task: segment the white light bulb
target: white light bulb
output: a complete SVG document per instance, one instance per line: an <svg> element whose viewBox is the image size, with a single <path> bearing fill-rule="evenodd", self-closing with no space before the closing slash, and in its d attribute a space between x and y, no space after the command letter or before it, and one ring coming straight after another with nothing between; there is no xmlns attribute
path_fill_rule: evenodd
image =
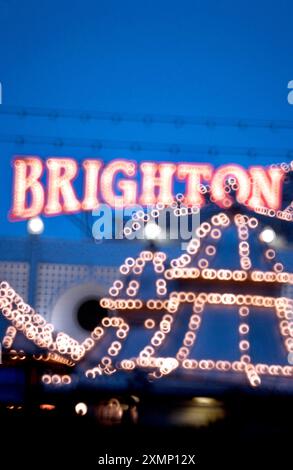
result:
<svg viewBox="0 0 293 470"><path fill-rule="evenodd" d="M76 403L75 410L76 414L81 415L79 416L83 416L87 413L88 409L86 404L81 402L77 404Z"/></svg>
<svg viewBox="0 0 293 470"><path fill-rule="evenodd" d="M266 243L270 243L275 239L276 235L273 229L271 228L265 228L260 234L260 240Z"/></svg>
<svg viewBox="0 0 293 470"><path fill-rule="evenodd" d="M160 227L154 222L150 222L148 223L147 223L144 229L144 233L146 238L149 240L154 240L160 238L162 231Z"/></svg>
<svg viewBox="0 0 293 470"><path fill-rule="evenodd" d="M35 217L33 218L32 218L28 221L27 226L28 233L29 233L33 235L39 235L43 233L44 229L44 224L41 218L39 217Z"/></svg>

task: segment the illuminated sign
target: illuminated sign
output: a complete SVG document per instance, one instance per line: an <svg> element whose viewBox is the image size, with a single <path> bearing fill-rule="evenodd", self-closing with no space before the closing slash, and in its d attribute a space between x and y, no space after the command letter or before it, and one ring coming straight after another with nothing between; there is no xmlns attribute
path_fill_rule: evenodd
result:
<svg viewBox="0 0 293 470"><path fill-rule="evenodd" d="M95 209L102 202L117 208L121 208L138 204L145 206L160 203L167 205L174 201L174 186L181 183L184 187L184 205L203 207L205 200L200 189L204 183L210 187L211 200L221 207L226 208L232 205L233 200L226 190L227 180L233 177L236 201L252 208L265 207L274 210L280 210L283 180L286 174L281 167L267 168L259 166L252 166L246 169L236 164L227 164L217 168L207 163L195 163L145 162L139 163L129 160L114 160L108 163L95 159L85 159L80 166L73 158L50 158L44 161L37 157L16 157L13 163L14 177L12 219L26 219L42 214L55 215ZM83 193L81 197L77 194L76 178L83 178Z"/></svg>
<svg viewBox="0 0 293 470"><path fill-rule="evenodd" d="M100 305L111 313L104 317L85 339L79 341L65 331L60 331L44 317L23 301L19 294L5 281L0 283L0 311L9 323L2 340L3 347L14 361L25 360L25 352L16 350L17 335L22 334L41 350L32 356L33 360L44 362L48 370L48 362L70 366L68 372L62 375L46 372L42 377L43 384L56 386L72 384L71 370L76 384L78 373L90 381L122 372L130 373L135 369L143 370L150 382L162 378L176 371L187 374L210 373L223 374L231 378L231 374L246 376L248 383L253 387L259 387L266 378L293 379L293 335L292 328L293 300L284 293L283 286L293 286L293 276L278 259L276 251L259 238L261 228L257 218L238 213L233 216L220 212L201 224L188 244L185 252L178 257L169 259L163 251L142 250L136 257L127 256L119 268L120 274L113 282L106 296L100 300ZM197 343L204 334L203 321L206 314L212 310L238 316L235 333L238 338L237 350L233 341L234 360L228 359L219 347L218 355L211 358L207 349L205 356L198 354ZM282 359L277 356L273 362L262 355L256 354L252 343L256 338L251 334L255 327L252 318L263 313L275 319L276 331L265 329L265 337L271 334L272 341L280 342L282 349ZM239 265L236 269L218 269L216 259L221 247L220 240L227 230L233 230L237 237ZM265 270L253 265L250 242L253 233L259 241L258 249L268 266ZM153 283L153 293L145 289L145 279ZM189 319L184 326L175 320L182 315ZM137 345L136 352L128 356L130 343ZM177 284L174 291L173 279L188 281ZM172 338L176 338L176 349L171 345ZM138 342L138 322L141 334ZM260 333L257 341L263 342ZM273 284L281 289L271 288ZM268 289L260 289L267 284Z"/></svg>

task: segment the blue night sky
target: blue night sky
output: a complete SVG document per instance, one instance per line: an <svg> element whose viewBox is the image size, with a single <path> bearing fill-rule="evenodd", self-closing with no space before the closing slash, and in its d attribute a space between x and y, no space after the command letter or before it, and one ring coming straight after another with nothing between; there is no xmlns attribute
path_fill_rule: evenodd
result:
<svg viewBox="0 0 293 470"><path fill-rule="evenodd" d="M293 107L287 103L288 82L293 79L292 52L292 29L293 5L291 1L253 1L183 0L177 1L91 0L75 1L59 0L41 1L0 0L0 79L3 90L3 103L0 107L0 136L1 214L0 235L20 236L25 234L25 223L9 223L7 216L11 206L12 186L11 158L18 154L47 156L72 156L79 159L93 157L108 160L121 157L140 160L209 161L216 166L231 161L240 163L246 166L284 161L284 157L259 155L255 157L236 155L196 155L183 151L176 155L159 151L131 151L131 142L141 142L189 145L266 148L276 151L293 148L292 129L249 128L136 123L123 121L126 112L150 116L158 114L220 118L279 120L293 121ZM122 119L119 124L111 121L53 118L9 115L4 111L12 106L50 108L60 110L69 109L121 113ZM64 145L60 147L43 143L7 144L7 136L12 136L12 142L18 136L48 137L75 138L87 141L96 139L129 142L129 148L96 150L92 148ZM82 236L77 228L64 217L47 219L45 235L63 238Z"/></svg>

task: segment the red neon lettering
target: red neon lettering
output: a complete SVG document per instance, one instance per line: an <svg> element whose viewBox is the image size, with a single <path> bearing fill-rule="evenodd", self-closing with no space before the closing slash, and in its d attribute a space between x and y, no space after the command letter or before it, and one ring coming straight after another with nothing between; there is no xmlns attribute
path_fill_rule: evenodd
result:
<svg viewBox="0 0 293 470"><path fill-rule="evenodd" d="M44 205L44 189L39 179L41 178L43 170L43 163L38 157L29 157L27 158L17 159L13 162L14 174L14 181L13 204L11 213L11 217L17 219L25 219L34 217L41 213ZM30 202L26 201L30 194Z"/></svg>
<svg viewBox="0 0 293 470"><path fill-rule="evenodd" d="M157 164L149 162L145 162L140 165L140 169L142 173L142 193L140 199L140 203L143 205L149 205L157 203L158 201L164 204L170 204L174 200L173 191L173 176L176 171L176 164L166 163ZM158 195L155 194L155 188L158 188Z"/></svg>
<svg viewBox="0 0 293 470"><path fill-rule="evenodd" d="M136 176L136 164L133 162L122 160L117 160L110 163L103 171L101 178L101 190L104 201L110 205L119 208L126 206L136 205L137 195L137 184L135 181L127 180L123 179L118 181L117 185L119 190L123 193L121 196L116 195L113 190L113 185L116 175L120 172L130 177Z"/></svg>
<svg viewBox="0 0 293 470"><path fill-rule="evenodd" d="M82 204L82 210L92 210L96 208L99 204L98 195L97 196L98 182L99 172L102 165L102 162L98 160L86 160L83 162L83 166L85 173L84 194L84 198Z"/></svg>
<svg viewBox="0 0 293 470"><path fill-rule="evenodd" d="M236 197L237 201L241 203L245 203L248 199L250 192L250 182L248 173L245 169L237 165L224 165L216 170L212 181L211 188L211 192L214 199L217 204L221 207L230 207L233 201L231 197L225 192L225 183L228 177L235 177L238 183L238 188L236 192Z"/></svg>
<svg viewBox="0 0 293 470"><path fill-rule="evenodd" d="M46 164L48 171L48 196L47 203L45 207L45 213L48 215L56 215L63 212L65 213L76 212L82 207L77 198L74 190L72 186L72 180L76 177L78 169L76 161L72 159L66 158L58 159L60 158L51 158L47 160ZM61 204L61 196L63 200Z"/></svg>
<svg viewBox="0 0 293 470"><path fill-rule="evenodd" d="M204 198L199 191L202 180L209 181L211 180L213 168L210 164L179 164L177 170L177 176L179 180L186 180L186 190L184 200L183 202L187 205L196 205L203 206L205 202Z"/></svg>
<svg viewBox="0 0 293 470"><path fill-rule="evenodd" d="M173 189L174 175L176 174L178 180L185 183L184 203L190 206L195 205L204 206L205 200L201 193L201 182L207 182L211 183L211 200L221 207L228 207L232 205L234 199L229 195L230 187L227 181L229 177L235 178L237 185L232 185L236 193L236 198L239 203L245 204L256 210L260 207L267 207L274 211L280 210L282 191L282 184L286 173L280 168L272 168L268 169L258 166L253 166L248 170L236 164L230 164L220 167L214 171L212 165L201 163L161 163L147 162L141 163L139 167L141 174L141 196L138 198L138 183L135 179L137 172L136 162L124 160L116 160L111 162L102 169L103 162L99 160L89 159L82 163L84 182L84 186L82 204L78 199L72 183L78 172L78 164L74 159L66 158L51 158L46 161L48 190L46 202L44 186L40 180L45 166L38 157L19 157L13 162L14 174L14 189L11 216L15 219L28 219L41 213L43 209L45 214L50 215L75 212L81 210L94 210L102 200L109 205L121 208L134 205L138 202L143 205L152 205L159 202L167 206L174 201ZM127 177L119 177L119 173Z"/></svg>
<svg viewBox="0 0 293 470"><path fill-rule="evenodd" d="M265 169L261 167L251 167L249 170L252 179L251 182L251 195L248 202L249 206L253 208L259 206L266 206L272 209L276 210L280 209L281 205L282 189L282 185L285 175L284 171L280 168L275 168Z"/></svg>

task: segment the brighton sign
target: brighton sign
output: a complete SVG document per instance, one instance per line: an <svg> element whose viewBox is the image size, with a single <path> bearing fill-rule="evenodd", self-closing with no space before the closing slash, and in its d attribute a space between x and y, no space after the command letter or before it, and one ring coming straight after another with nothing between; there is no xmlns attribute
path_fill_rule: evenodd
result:
<svg viewBox="0 0 293 470"><path fill-rule="evenodd" d="M18 156L13 162L14 181L13 188L13 201L10 216L15 220L32 218L40 214L54 215L94 210L102 203L118 208L133 206L137 204L147 206L159 203L166 205L171 204L175 198L174 187L179 185L183 187L183 201L185 205L202 207L206 202L200 187L204 185L208 186L212 201L222 208L231 206L233 199L226 190L228 178L233 179L233 188L236 200L252 208L265 207L275 211L280 210L283 184L285 173L281 167L265 168L261 166L251 166L247 169L233 163L214 168L211 164L205 163L136 162L131 160L119 159L105 163L99 159L86 159L80 164L73 158L49 158L45 160L32 156ZM82 196L77 192L82 180Z"/></svg>

